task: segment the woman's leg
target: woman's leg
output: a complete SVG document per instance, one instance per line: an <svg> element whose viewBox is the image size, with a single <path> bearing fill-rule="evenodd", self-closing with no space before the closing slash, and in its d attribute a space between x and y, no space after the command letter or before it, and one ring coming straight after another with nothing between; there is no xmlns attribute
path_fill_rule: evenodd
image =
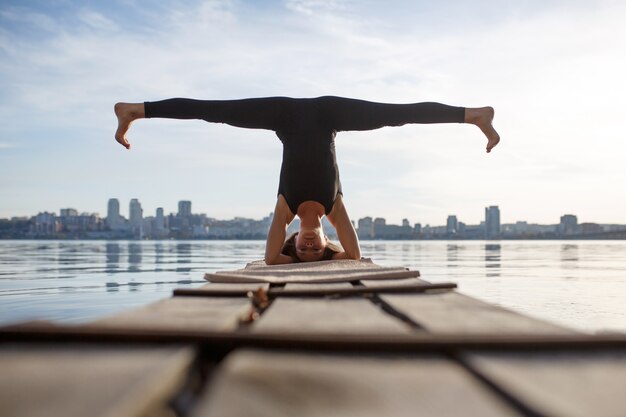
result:
<svg viewBox="0 0 626 417"><path fill-rule="evenodd" d="M199 119L209 122L224 123L237 127L276 130L291 120L295 100L283 97L270 97L236 100L199 100L183 98L176 98L153 102L137 103L116 103L115 112L118 119L118 127L115 137L118 142L129 149L130 145L125 136L132 122L137 119L144 118Z"/></svg>
<svg viewBox="0 0 626 417"><path fill-rule="evenodd" d="M426 124L437 123L468 123L477 125L488 138L487 153L499 142L499 136L492 125L494 112L491 107L477 108L468 108L445 105L440 103L430 102L403 104L396 104L382 103L328 96L319 98L319 110L333 127L337 131L354 130L369 130L376 129L386 126L399 126L410 123Z"/></svg>

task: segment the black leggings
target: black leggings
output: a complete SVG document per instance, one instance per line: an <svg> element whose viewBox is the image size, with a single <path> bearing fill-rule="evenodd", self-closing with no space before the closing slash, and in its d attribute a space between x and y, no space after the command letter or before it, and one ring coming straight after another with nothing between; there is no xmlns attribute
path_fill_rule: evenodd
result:
<svg viewBox="0 0 626 417"><path fill-rule="evenodd" d="M359 131L376 129L386 126L398 126L410 123L464 123L465 108L430 102L407 104L393 104L372 102L361 100L330 96L318 97L320 98L302 99L283 97L256 98L237 100L199 100L183 98L176 98L153 102L145 102L145 118L201 119L209 122L224 123L237 127L267 129L276 131L314 125L320 127L327 127L337 131L345 131L354 130Z"/></svg>

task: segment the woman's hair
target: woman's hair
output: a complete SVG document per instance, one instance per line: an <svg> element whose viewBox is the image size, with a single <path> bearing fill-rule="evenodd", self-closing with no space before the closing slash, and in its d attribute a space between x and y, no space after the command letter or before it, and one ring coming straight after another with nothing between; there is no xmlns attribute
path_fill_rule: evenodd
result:
<svg viewBox="0 0 626 417"><path fill-rule="evenodd" d="M282 248L281 253L285 255L289 256L296 262L303 262L297 257L296 244L296 238L299 232L295 232L288 236L285 241ZM337 253L339 253L343 250L340 246L328 240L321 260L332 260L332 257Z"/></svg>

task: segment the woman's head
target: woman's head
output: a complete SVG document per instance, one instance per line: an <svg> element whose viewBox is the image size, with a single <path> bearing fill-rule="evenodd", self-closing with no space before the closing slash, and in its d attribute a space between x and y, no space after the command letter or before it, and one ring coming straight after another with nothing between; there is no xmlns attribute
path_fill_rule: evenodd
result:
<svg viewBox="0 0 626 417"><path fill-rule="evenodd" d="M300 232L291 234L284 242L281 253L290 256L296 262L307 262L324 260L328 260L332 259L333 255L340 252L341 248L335 244L329 241L327 237L322 233L315 231L301 229Z"/></svg>

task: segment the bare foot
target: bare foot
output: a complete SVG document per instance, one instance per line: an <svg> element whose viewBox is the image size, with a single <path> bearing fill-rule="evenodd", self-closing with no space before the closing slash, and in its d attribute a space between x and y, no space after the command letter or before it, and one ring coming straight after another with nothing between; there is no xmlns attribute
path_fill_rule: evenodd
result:
<svg viewBox="0 0 626 417"><path fill-rule="evenodd" d="M144 104L142 103L115 103L114 110L118 120L118 127L115 136L116 141L128 149L130 149L130 144L126 138L126 134L133 121L145 117Z"/></svg>
<svg viewBox="0 0 626 417"><path fill-rule="evenodd" d="M494 116L494 109L491 107L484 107L480 108L466 108L465 117L465 123L469 123L478 126L488 139L486 150L488 154L500 141L500 137L494 128L492 124Z"/></svg>

